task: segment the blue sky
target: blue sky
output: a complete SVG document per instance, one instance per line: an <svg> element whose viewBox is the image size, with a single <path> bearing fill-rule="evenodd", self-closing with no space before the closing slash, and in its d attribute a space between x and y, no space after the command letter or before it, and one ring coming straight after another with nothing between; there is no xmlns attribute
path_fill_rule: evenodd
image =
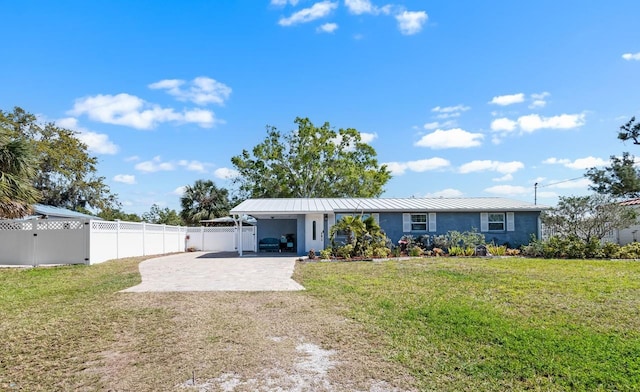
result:
<svg viewBox="0 0 640 392"><path fill-rule="evenodd" d="M640 113L640 39L639 1L401 1L354 0L174 1L28 1L4 2L0 36L4 37L0 66L0 108L6 111L18 106L58 125L77 130L99 160L99 171L128 212L145 213L153 203L179 210L180 190L198 179L212 179L221 187L231 187L228 177L233 174L230 158L264 140L266 124L288 133L296 116L309 117L316 125L329 121L336 128L355 127L378 152L379 162L388 164L395 176L386 186L385 197L453 196L458 197L499 196L534 202L534 183L538 182L538 203L554 205L559 196L588 194L588 182L581 178L588 167L607 164L609 156L639 149L615 139L619 126Z"/></svg>

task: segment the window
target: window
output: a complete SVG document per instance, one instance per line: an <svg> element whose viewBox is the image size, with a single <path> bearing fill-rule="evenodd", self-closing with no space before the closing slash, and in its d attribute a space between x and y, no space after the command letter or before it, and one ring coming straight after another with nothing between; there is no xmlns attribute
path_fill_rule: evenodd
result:
<svg viewBox="0 0 640 392"><path fill-rule="evenodd" d="M312 221L312 240L315 241L317 237L317 223L314 219L314 221Z"/></svg>
<svg viewBox="0 0 640 392"><path fill-rule="evenodd" d="M411 231L426 231L427 229L427 215L425 214L412 214L411 217Z"/></svg>
<svg viewBox="0 0 640 392"><path fill-rule="evenodd" d="M488 230L491 231L504 231L505 229L505 214L503 213L489 213L488 216Z"/></svg>

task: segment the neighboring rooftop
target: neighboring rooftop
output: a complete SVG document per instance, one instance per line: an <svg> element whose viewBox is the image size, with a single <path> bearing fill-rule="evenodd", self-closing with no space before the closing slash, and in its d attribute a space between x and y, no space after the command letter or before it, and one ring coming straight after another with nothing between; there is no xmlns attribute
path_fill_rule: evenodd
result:
<svg viewBox="0 0 640 392"><path fill-rule="evenodd" d="M231 214L250 214L254 215L267 214L322 213L345 212L385 212L418 211L443 212L483 211L542 211L550 207L541 205L504 198L493 197L477 198L291 198L269 199L252 199L246 200L231 210Z"/></svg>
<svg viewBox="0 0 640 392"><path fill-rule="evenodd" d="M33 204L33 215L29 218L39 217L45 217L49 219L87 219L102 220L102 218L59 207L57 207L39 204Z"/></svg>

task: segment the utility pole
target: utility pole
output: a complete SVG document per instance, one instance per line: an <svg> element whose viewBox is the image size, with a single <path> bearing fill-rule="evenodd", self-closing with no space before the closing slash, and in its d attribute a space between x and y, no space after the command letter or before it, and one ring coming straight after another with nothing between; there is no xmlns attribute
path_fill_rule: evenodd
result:
<svg viewBox="0 0 640 392"><path fill-rule="evenodd" d="M534 205L537 205L537 189L538 185L537 181L534 185Z"/></svg>

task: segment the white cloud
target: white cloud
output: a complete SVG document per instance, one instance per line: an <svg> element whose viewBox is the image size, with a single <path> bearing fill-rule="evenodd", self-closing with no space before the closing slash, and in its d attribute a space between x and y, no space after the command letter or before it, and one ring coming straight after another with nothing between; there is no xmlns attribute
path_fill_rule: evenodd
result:
<svg viewBox="0 0 640 392"><path fill-rule="evenodd" d="M140 159L140 157L136 155L132 156L131 156L124 159L125 162L130 162L139 161Z"/></svg>
<svg viewBox="0 0 640 392"><path fill-rule="evenodd" d="M113 177L113 181L128 184L136 184L136 180L134 175L118 174Z"/></svg>
<svg viewBox="0 0 640 392"><path fill-rule="evenodd" d="M278 6L285 6L288 4L292 4L290 5L295 6L298 4L299 0L271 0L271 5Z"/></svg>
<svg viewBox="0 0 640 392"><path fill-rule="evenodd" d="M629 61L633 60L640 61L640 52L634 54L630 53L626 53L622 55L622 58L625 60Z"/></svg>
<svg viewBox="0 0 640 392"><path fill-rule="evenodd" d="M443 107L437 106L431 109L432 112L438 113L437 118L444 119L455 117L459 117L463 112L468 111L470 107L462 105L458 105L454 106Z"/></svg>
<svg viewBox="0 0 640 392"><path fill-rule="evenodd" d="M68 113L75 116L86 114L91 120L110 124L128 126L139 129L152 129L160 123L168 122L189 123L195 123L202 127L212 127L216 121L213 112L206 111L201 109L186 110L181 113L175 112L173 108L162 108L157 105L148 103L138 97L124 93L114 95L98 95L77 99L72 110Z"/></svg>
<svg viewBox="0 0 640 392"><path fill-rule="evenodd" d="M530 105L529 106L530 109L533 109L545 107L547 103L545 99L551 94L547 92L543 92L541 93L535 93L530 96L532 101Z"/></svg>
<svg viewBox="0 0 640 392"><path fill-rule="evenodd" d="M429 130L433 130L439 128L448 128L453 127L457 124L455 120L449 120L447 121L442 122L434 121L436 122L425 123L423 126L424 129Z"/></svg>
<svg viewBox="0 0 640 392"><path fill-rule="evenodd" d="M485 192L505 196L513 196L526 194L531 192L531 189L520 186L506 185L497 185L484 189Z"/></svg>
<svg viewBox="0 0 640 392"><path fill-rule="evenodd" d="M392 162L384 163L393 175L402 175L408 170L416 172L422 172L442 169L450 166L450 162L447 160L442 158L434 157L435 158L426 159L404 162Z"/></svg>
<svg viewBox="0 0 640 392"><path fill-rule="evenodd" d="M214 171L214 174L217 178L225 180L233 179L239 175L239 172L234 169L223 167L224 168L219 168Z"/></svg>
<svg viewBox="0 0 640 392"><path fill-rule="evenodd" d="M180 160L179 162L178 160L178 165L186 168L187 170L192 171L203 173L207 172L206 166L211 166L211 164L205 163L198 161L194 160L188 161L190 160Z"/></svg>
<svg viewBox="0 0 640 392"><path fill-rule="evenodd" d="M317 28L316 31L320 33L331 33L335 32L338 28L338 25L335 23L325 23Z"/></svg>
<svg viewBox="0 0 640 392"><path fill-rule="evenodd" d="M377 133L372 133L360 132L361 140L364 143L368 144L370 143L378 137Z"/></svg>
<svg viewBox="0 0 640 392"><path fill-rule="evenodd" d="M582 126L585 122L585 114L566 114L550 117L544 117L537 114L531 114L525 116L519 117L517 121L520 128L521 129L526 132L533 132L540 129L570 129Z"/></svg>
<svg viewBox="0 0 640 392"><path fill-rule="evenodd" d="M182 86L188 82L178 79L168 79L159 81L148 85L149 89L162 89L180 101L189 101L199 105L216 104L223 105L230 95L232 91L230 87L209 77L200 76L195 78L189 82L187 88L183 89Z"/></svg>
<svg viewBox="0 0 640 392"><path fill-rule="evenodd" d="M558 159L554 157L544 160L543 163L548 164L560 164L568 168L582 170L594 167L607 165L609 161L591 156L583 158L579 158L573 161L566 159Z"/></svg>
<svg viewBox="0 0 640 392"><path fill-rule="evenodd" d="M294 13L290 16L286 18L281 18L278 23L280 26L291 26L296 24L305 23L328 16L338 5L337 3L326 0L314 4L313 6L301 10Z"/></svg>
<svg viewBox="0 0 640 392"><path fill-rule="evenodd" d="M500 118L493 120L491 123L491 129L494 131L505 131L509 132L514 130L516 127L518 123L515 121L511 120L507 118Z"/></svg>
<svg viewBox="0 0 640 392"><path fill-rule="evenodd" d="M481 141L484 137L484 135L480 133L471 133L459 128L448 130L443 130L439 129L422 137L419 141L415 143L416 146L427 147L434 149L457 148L467 148L479 146L481 145Z"/></svg>
<svg viewBox="0 0 640 392"><path fill-rule="evenodd" d="M58 119L55 123L60 127L73 130L77 132L76 137L83 143L87 145L87 149L92 152L98 154L105 154L112 155L118 153L119 147L110 140L108 135L91 131L78 125L78 120L73 117Z"/></svg>
<svg viewBox="0 0 640 392"><path fill-rule="evenodd" d="M504 176L492 179L492 181L497 182L504 182L513 180L513 175L511 174L505 174Z"/></svg>
<svg viewBox="0 0 640 392"><path fill-rule="evenodd" d="M135 169L144 172L149 173L161 171L171 171L175 169L175 165L170 162L162 162L160 157L156 155L152 160L146 161L141 162L135 165Z"/></svg>
<svg viewBox="0 0 640 392"><path fill-rule="evenodd" d="M516 172L519 170L524 168L524 163L517 161L506 162L487 160L475 160L468 163L464 164L459 168L459 172L464 174L469 173L487 171L493 171L504 174L511 174Z"/></svg>
<svg viewBox="0 0 640 392"><path fill-rule="evenodd" d="M428 193L424 196L427 197L440 197L449 198L462 197L464 194L460 191L456 189L451 188L447 188L440 191L437 191L432 193Z"/></svg>
<svg viewBox="0 0 640 392"><path fill-rule="evenodd" d="M365 14L370 14L377 15L382 13L385 14L389 14L391 11L391 6L387 5L382 7L378 7L372 4L370 0L345 0L344 3L348 10L352 14L358 15Z"/></svg>
<svg viewBox="0 0 640 392"><path fill-rule="evenodd" d="M427 12L423 11L403 11L395 15L395 17L398 23L398 27L402 35L411 35L419 33L422 29L428 18Z"/></svg>
<svg viewBox="0 0 640 392"><path fill-rule="evenodd" d="M179 186L170 193L177 196L183 196L185 192L186 188L186 186Z"/></svg>
<svg viewBox="0 0 640 392"><path fill-rule="evenodd" d="M504 106L525 102L524 101L525 98L523 93L519 93L515 94L498 96L494 96L492 100L488 103L497 105Z"/></svg>

